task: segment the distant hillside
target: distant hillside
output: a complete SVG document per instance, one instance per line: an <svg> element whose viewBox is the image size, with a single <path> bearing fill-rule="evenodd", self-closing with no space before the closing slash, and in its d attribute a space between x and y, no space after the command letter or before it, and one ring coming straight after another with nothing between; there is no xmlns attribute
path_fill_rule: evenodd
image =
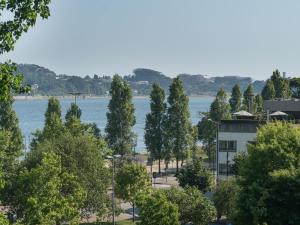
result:
<svg viewBox="0 0 300 225"><path fill-rule="evenodd" d="M29 64L20 64L18 67L18 72L24 74L24 83L27 84L32 85L34 94L45 95L52 95L56 96L61 95L67 95L71 92L79 92L88 95L107 95L110 87L111 77L107 76L101 76L95 75L82 77L66 75L58 75L54 72L41 66ZM257 92L261 91L265 83L264 81L254 81L249 77L230 76L216 77L210 77L203 75L180 74L179 77L183 81L187 95L213 95L222 87L228 92L230 92L234 84L239 84L243 91L246 88L248 84L253 83L254 90ZM124 78L131 86L135 95L149 95L152 83L158 83L167 92L172 79L158 71L140 68L134 70L132 75L123 76Z"/></svg>

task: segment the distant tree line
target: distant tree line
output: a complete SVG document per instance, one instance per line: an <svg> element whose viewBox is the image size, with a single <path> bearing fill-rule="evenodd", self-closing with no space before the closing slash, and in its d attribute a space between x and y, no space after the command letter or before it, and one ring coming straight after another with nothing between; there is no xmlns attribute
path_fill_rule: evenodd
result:
<svg viewBox="0 0 300 225"><path fill-rule="evenodd" d="M84 94L82 95L95 95L99 96L108 95L112 78L109 76L95 74L91 76L87 75L83 77L64 75L65 74L59 75L47 69L37 65L23 64L18 64L18 72L24 75L24 83L32 86L33 88L31 94L36 95L63 96L73 92L79 92ZM220 87L223 87L226 92L229 92L235 83L239 84L242 90L246 88L248 84L252 82L251 78L244 78L235 76L217 77L208 78L202 75L196 75L182 74L178 76L183 83L187 95L214 95ZM161 73L153 70L145 69L137 69L133 71L133 75L124 76L124 80L128 82L133 91L133 95L150 95L153 84L157 84L164 90L166 94L169 94L169 87L173 79ZM253 81L253 87L255 92L260 92L266 82L262 81Z"/></svg>

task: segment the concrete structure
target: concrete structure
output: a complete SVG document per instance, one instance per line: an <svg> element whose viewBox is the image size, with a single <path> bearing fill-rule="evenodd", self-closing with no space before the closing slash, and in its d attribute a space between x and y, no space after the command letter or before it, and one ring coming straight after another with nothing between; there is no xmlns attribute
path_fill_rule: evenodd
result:
<svg viewBox="0 0 300 225"><path fill-rule="evenodd" d="M217 171L217 180L223 180L227 178L232 175L232 170L233 160L236 154L248 151L247 150L247 144L250 142L255 140L256 136L257 129L259 126L259 122L255 120L243 119L237 120L222 120L219 125L218 138Z"/></svg>

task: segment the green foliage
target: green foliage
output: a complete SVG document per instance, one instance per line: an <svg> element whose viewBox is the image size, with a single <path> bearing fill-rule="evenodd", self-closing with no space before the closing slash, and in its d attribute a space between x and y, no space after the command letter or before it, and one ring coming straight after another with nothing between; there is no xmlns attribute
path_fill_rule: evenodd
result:
<svg viewBox="0 0 300 225"><path fill-rule="evenodd" d="M178 188L173 188L165 191L167 198L170 202L177 205L179 209L179 215L180 213L179 219L181 224L187 224L191 223L195 225L206 225L215 218L216 214L216 210L211 201L204 196L197 188L193 187L189 187L185 189Z"/></svg>
<svg viewBox="0 0 300 225"><path fill-rule="evenodd" d="M57 115L60 119L61 117L61 108L60 103L58 99L54 97L50 97L48 102L48 106L45 113L45 125L50 125L53 115Z"/></svg>
<svg viewBox="0 0 300 225"><path fill-rule="evenodd" d="M254 103L254 95L255 97L254 93L253 88L251 83L244 92L243 95L243 106L246 110L247 111L251 113L254 113L253 109Z"/></svg>
<svg viewBox="0 0 300 225"><path fill-rule="evenodd" d="M86 198L81 207L81 216L88 217L92 214L95 213L101 216L105 213L109 203L109 200L107 194L107 190L110 184L110 174L103 158L108 152L106 145L103 139L99 139L90 134L77 134L75 135L67 131L60 136L54 139L46 139L36 145L27 156L24 163L27 168L33 168L38 165L44 152L54 152L61 157L62 168L66 171L76 176L81 186L83 187L87 194Z"/></svg>
<svg viewBox="0 0 300 225"><path fill-rule="evenodd" d="M9 132L2 130L0 130L0 189L1 191L5 184L5 175L7 170L5 165L7 160L6 157L7 157L6 150L10 144L10 141Z"/></svg>
<svg viewBox="0 0 300 225"><path fill-rule="evenodd" d="M179 225L179 216L178 207L177 205L170 202L162 191L155 191L151 194L146 194L141 197L140 198L138 202L138 206L140 210L139 214L140 218L140 225Z"/></svg>
<svg viewBox="0 0 300 225"><path fill-rule="evenodd" d="M216 124L212 121L211 121L209 117L208 118L209 114L208 112L208 116L202 118L200 122L199 120L197 127L198 127L198 138L204 145L204 149L206 150L209 160L209 162L212 162L214 159L215 153L215 148L213 148L214 143L216 139Z"/></svg>
<svg viewBox="0 0 300 225"><path fill-rule="evenodd" d="M245 161L246 155L245 153L239 153L237 154L236 154L233 160L234 164L232 166L232 170L234 175L238 176L239 174L240 169L241 165L243 162L244 159Z"/></svg>
<svg viewBox="0 0 300 225"><path fill-rule="evenodd" d="M262 94L258 94L254 96L253 103L252 113L255 115L257 120L264 120L265 114L264 116L263 105L263 99L261 95Z"/></svg>
<svg viewBox="0 0 300 225"><path fill-rule="evenodd" d="M231 99L230 97L229 101L231 108L231 112L234 113L240 111L242 107L242 95L239 85L236 84L232 89L231 95Z"/></svg>
<svg viewBox="0 0 300 225"><path fill-rule="evenodd" d="M21 131L18 125L18 119L14 110L13 109L13 102L12 97L10 94L5 101L0 101L0 130L6 133L6 141L7 139L6 145L2 146L2 150L5 158L3 165L5 176L9 177L11 173L19 162L19 158L22 154L24 145L23 144L23 140Z"/></svg>
<svg viewBox="0 0 300 225"><path fill-rule="evenodd" d="M300 220L299 215L299 205L297 205L299 201L299 176L298 172L300 163L300 154L298 150L300 146L300 129L292 126L291 124L277 122L275 123L270 123L260 128L257 134L256 143L252 144L248 146L248 155L241 162L239 168L239 174L238 183L241 189L237 201L237 212L235 216L236 223L245 225L266 223L274 225L285 224L299 224Z"/></svg>
<svg viewBox="0 0 300 225"><path fill-rule="evenodd" d="M209 117L214 121L218 121L222 120L229 119L231 118L230 107L230 106L227 101L227 96L223 88L221 88L218 92L215 99L212 103L210 107Z"/></svg>
<svg viewBox="0 0 300 225"><path fill-rule="evenodd" d="M270 79L268 79L265 86L264 87L261 93L263 100L271 100L275 98L275 88L272 80Z"/></svg>
<svg viewBox="0 0 300 225"><path fill-rule="evenodd" d="M24 161L24 165L28 168L35 168L41 161L43 153L52 151L61 157L62 163L62 167L68 172L77 176L81 185L87 193L87 197L81 206L81 216L88 218L92 214L96 214L100 217L106 213L109 202L108 197L106 192L109 185L108 169L105 167L105 163L103 158L108 152L108 151L105 141L101 138L99 130L95 124L83 124L80 120L80 114L81 110L74 103L68 111L67 120L65 124L61 121L61 113L60 104L58 100L54 98L50 98L45 115L45 126L42 132L37 133L37 137L31 145L31 150Z"/></svg>
<svg viewBox="0 0 300 225"><path fill-rule="evenodd" d="M111 77L107 76L102 76L100 77L96 75L92 78L88 76L84 77L70 76L57 74L54 72L41 66L28 64L18 64L18 72L24 75L24 83L32 85L37 84L39 89L35 89L33 94L48 96L63 96L67 93L79 92L85 95L105 95L109 90L111 82Z"/></svg>
<svg viewBox="0 0 300 225"><path fill-rule="evenodd" d="M118 168L115 178L115 192L117 197L122 199L130 203L133 207L133 222L135 218L135 207L137 199L139 194L147 192L151 186L151 183L145 166L138 164L125 164L120 168Z"/></svg>
<svg viewBox="0 0 300 225"><path fill-rule="evenodd" d="M300 98L300 78L296 77L289 80L289 85L292 97L295 98Z"/></svg>
<svg viewBox="0 0 300 225"><path fill-rule="evenodd" d="M254 99L254 112L257 114L259 114L263 112L263 100L261 95L259 94L257 94Z"/></svg>
<svg viewBox="0 0 300 225"><path fill-rule="evenodd" d="M107 124L105 129L107 136L106 136L109 147L113 150L114 154L119 154L124 155L132 152L132 149L134 145L134 134L132 128L136 122L134 114L134 106L132 102L132 92L127 82L123 81L121 77L117 75L115 75L112 82L110 91L111 97L108 107L109 112L107 114Z"/></svg>
<svg viewBox="0 0 300 225"><path fill-rule="evenodd" d="M146 169L145 166L138 164L130 163L132 164L125 164L120 168L118 168L115 178L116 184L115 189L117 197L122 199L133 204L135 204L136 199L138 195L142 192L146 192L151 186L151 183Z"/></svg>
<svg viewBox="0 0 300 225"><path fill-rule="evenodd" d="M192 149L190 149L192 152L192 159L195 160L196 160L196 157L198 149L198 144L197 146L198 138L198 126L194 126L190 129L192 129L191 132L191 143L190 148Z"/></svg>
<svg viewBox="0 0 300 225"><path fill-rule="evenodd" d="M280 72L277 70L276 71L275 70L270 78L273 83L275 91L275 98L289 98L291 94L289 87L289 83L288 80L281 76Z"/></svg>
<svg viewBox="0 0 300 225"><path fill-rule="evenodd" d="M71 224L79 224L79 209L82 202L85 198L85 191L80 185L76 177L64 171L63 167L61 166L60 157L51 152L43 153L42 160L35 168L21 170L15 181L14 188L15 193L14 197L14 201L11 206L23 223L27 225L47 225L58 224L64 222L68 222Z"/></svg>
<svg viewBox="0 0 300 225"><path fill-rule="evenodd" d="M164 135L163 122L165 115L166 108L166 104L164 103L165 99L165 94L163 89L159 85L155 84L152 87L152 91L150 95L150 106L151 112L146 115L145 134L144 139L145 137L145 145L147 146L147 150L150 154L151 159L155 160L159 160L159 174L161 171L160 162L164 157L163 145L164 139L163 141Z"/></svg>
<svg viewBox="0 0 300 225"><path fill-rule="evenodd" d="M63 96L67 93L74 92L79 92L85 95L107 95L111 85L112 80L110 76L101 76L97 75L87 76L79 76L61 75L43 67L37 65L27 64L18 64L18 72L24 75L24 83L32 85L37 84L39 88L34 91L34 94L49 96ZM238 84L243 91L251 81L251 77L238 77L234 76L216 77L214 78L215 82L211 82L211 80L201 75L196 75L182 74L178 76L183 83L187 95L202 95L216 93L219 89L222 86L226 92L230 92L232 88L233 84ZM134 94L143 96L150 95L153 83L159 84L166 94L170 94L168 88L172 81L171 78L157 71L146 69L135 69L132 75L124 76L124 80L128 82L131 88L136 91ZM255 92L260 92L265 84L265 81L254 81L253 85ZM146 83L140 81L146 81Z"/></svg>
<svg viewBox="0 0 300 225"><path fill-rule="evenodd" d="M168 99L169 106L167 110L167 114L164 123L165 135L165 145L167 149L172 151L176 159L176 167L178 172L178 164L179 160L183 161L186 157L186 153L190 143L191 139L191 127L192 127L190 119L190 115L188 107L188 98L184 91L183 85L178 77L173 79L173 81L169 88L170 92Z"/></svg>
<svg viewBox="0 0 300 225"><path fill-rule="evenodd" d="M200 190L204 192L208 191L212 185L213 183L213 178L211 172L203 165L201 160L194 160L193 163L188 163L185 167L181 168L178 174L177 173L177 178L181 187L185 187L189 186L196 187Z"/></svg>
<svg viewBox="0 0 300 225"><path fill-rule="evenodd" d="M8 221L3 213L0 213L0 224L3 225L9 225L9 221Z"/></svg>
<svg viewBox="0 0 300 225"><path fill-rule="evenodd" d="M300 200L300 170L299 168L295 170L294 169L290 170L278 170L271 173L271 186L272 188L269 193L269 198L267 202L268 210L268 224L272 224L277 225L285 223L288 224L300 224L300 216L299 214L300 208L299 204Z"/></svg>
<svg viewBox="0 0 300 225"><path fill-rule="evenodd" d="M80 119L81 117L81 109L74 103L72 103L66 114L65 119L66 119L65 126L68 131L74 135L89 134L94 136L97 138L101 138L101 135L100 130L95 123L82 123Z"/></svg>
<svg viewBox="0 0 300 225"><path fill-rule="evenodd" d="M221 181L215 188L213 194L213 201L217 211L217 216L219 220L222 216L226 216L229 220L234 215L235 205L236 200L239 190L239 188L235 180L230 180L226 181Z"/></svg>
<svg viewBox="0 0 300 225"><path fill-rule="evenodd" d="M13 100L11 91L13 90L17 91L21 91L21 75L12 75L15 70L15 66L7 63L0 65L0 129L4 131L9 133L8 137L9 139L9 145L2 149L4 152L6 159L4 163L5 170L10 170L22 154L23 148L23 140L21 132L18 125L18 119L14 110L13 109Z"/></svg>
<svg viewBox="0 0 300 225"><path fill-rule="evenodd" d="M81 110L75 103L71 103L71 107L68 110L66 114L65 118L67 122L73 117L75 117L79 119L81 118L81 114L82 114Z"/></svg>
<svg viewBox="0 0 300 225"><path fill-rule="evenodd" d="M0 4L0 15L2 15L4 11L8 11L12 14L12 18L8 20L2 20L0 23L0 54L13 50L16 42L24 32L27 32L30 27L34 26L38 17L46 19L50 16L49 8L50 0L42 0L38 1L32 0L28 0L25 2L20 3L19 1L13 1L3 0Z"/></svg>
<svg viewBox="0 0 300 225"><path fill-rule="evenodd" d="M13 63L9 62L4 62L6 63L0 64L0 101L10 101L12 92L19 93L23 93L28 92L30 88L28 86L24 86L22 85L23 77L21 74L16 73L17 66Z"/></svg>
<svg viewBox="0 0 300 225"><path fill-rule="evenodd" d="M58 99L54 97L50 97L48 102L48 106L45 113L45 125L42 133L42 137L40 137L45 139L49 138L55 138L61 136L64 131L64 126L61 117L61 108L60 103Z"/></svg>

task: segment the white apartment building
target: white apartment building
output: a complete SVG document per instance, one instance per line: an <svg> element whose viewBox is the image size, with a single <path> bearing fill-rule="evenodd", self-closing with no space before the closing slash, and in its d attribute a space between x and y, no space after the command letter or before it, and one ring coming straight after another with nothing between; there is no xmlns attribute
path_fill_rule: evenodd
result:
<svg viewBox="0 0 300 225"><path fill-rule="evenodd" d="M258 121L247 118L247 119L223 120L219 123L218 138L217 171L217 180L223 180L227 178L232 175L232 170L233 160L236 154L248 151L247 150L247 144L250 142L255 140L256 136L256 132L259 125Z"/></svg>

